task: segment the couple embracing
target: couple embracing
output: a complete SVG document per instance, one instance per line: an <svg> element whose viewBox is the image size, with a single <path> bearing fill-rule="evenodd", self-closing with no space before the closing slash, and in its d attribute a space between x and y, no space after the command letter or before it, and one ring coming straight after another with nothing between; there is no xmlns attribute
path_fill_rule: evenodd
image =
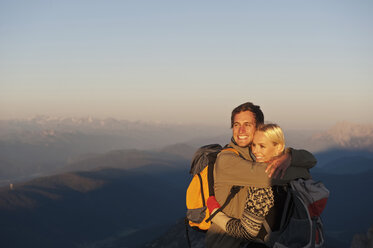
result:
<svg viewBox="0 0 373 248"><path fill-rule="evenodd" d="M259 239L263 240L267 233L263 225L264 221L273 230L278 229L284 209L286 194L284 186L292 180L299 178L307 179L311 178L309 170L316 164L316 160L312 154L304 150L298 150L290 148L285 148L285 139L281 128L275 124L264 124L264 116L259 106L247 102L235 108L232 112L231 118L232 138L229 144L235 151L225 151L220 153L216 160L214 170L214 184L215 196L210 196L207 201L207 205L211 214L218 209L228 196L232 186L242 186L242 188L222 211L217 213L212 219L212 224L206 235L205 243L207 248L218 247L227 247L231 248L240 247L268 247L255 241Z"/></svg>

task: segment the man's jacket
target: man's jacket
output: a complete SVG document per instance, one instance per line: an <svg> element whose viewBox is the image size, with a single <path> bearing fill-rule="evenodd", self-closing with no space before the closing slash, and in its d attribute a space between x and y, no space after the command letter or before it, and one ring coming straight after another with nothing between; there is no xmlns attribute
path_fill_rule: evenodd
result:
<svg viewBox="0 0 373 248"><path fill-rule="evenodd" d="M231 201L226 207L223 212L232 217L237 218L241 218L245 205L249 186L260 187L268 187L274 185L282 185L287 183L291 180L298 178L302 178L307 179L311 178L309 171L317 162L314 156L307 151L288 148L287 152L291 152L291 166L287 169L283 179L270 179L265 171L267 164L254 162L251 157L249 148L242 148L232 142L228 145L237 150L241 156L231 151L227 151L221 152L218 156L215 164L214 173L215 197L220 204L223 204L228 195L233 185L240 186L244 186ZM212 224L206 235L206 243L207 247L239 247L241 240L236 239L229 236L216 225Z"/></svg>

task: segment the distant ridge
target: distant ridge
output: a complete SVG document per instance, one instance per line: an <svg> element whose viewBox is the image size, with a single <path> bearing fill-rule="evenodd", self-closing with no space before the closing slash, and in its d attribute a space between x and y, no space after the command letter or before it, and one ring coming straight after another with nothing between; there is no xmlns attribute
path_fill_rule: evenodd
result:
<svg viewBox="0 0 373 248"><path fill-rule="evenodd" d="M179 144L170 145L163 148L160 151L164 153L169 154L175 155L185 159L189 161L192 159L194 153L196 152L197 148L197 147L188 144L182 143L177 143Z"/></svg>
<svg viewBox="0 0 373 248"><path fill-rule="evenodd" d="M357 149L362 149L367 150L373 152L373 124L356 124L348 122L339 122L328 130L328 131L316 134L311 138L311 142L323 146L327 145L334 148L345 148L359 150Z"/></svg>
<svg viewBox="0 0 373 248"><path fill-rule="evenodd" d="M45 144L53 145L56 141L63 140L68 143L75 143L70 140L68 135L80 135L82 140L86 136L100 138L96 140L89 140L97 142L98 148L100 142L105 144L108 138L115 140L110 149L121 148L154 149L177 143L186 142L193 138L214 136L225 131L224 127L194 124L183 124L160 122L131 121L112 118L108 118L102 119L90 117L75 118L61 118L46 116L39 116L28 119L0 120L0 140L7 141L18 141L30 144ZM123 141L120 143L115 137L119 138Z"/></svg>
<svg viewBox="0 0 373 248"><path fill-rule="evenodd" d="M92 155L85 158L79 160L73 161L60 169L59 171L80 171L96 169L109 168L132 169L137 168L151 164L163 166L180 169L181 168L186 169L185 164L187 164L187 159L177 154L176 155L167 149L159 152L153 151L148 151L133 149L128 149L124 150L116 150L112 151L102 154Z"/></svg>
<svg viewBox="0 0 373 248"><path fill-rule="evenodd" d="M170 148L174 144L187 143L190 139L214 136L223 132L225 128L210 126L175 124L156 122L147 122L120 120L112 118L101 119L89 117L81 118L58 118L47 116L38 116L34 118L19 120L0 120L0 185L9 180L13 181L32 176L49 174L62 167L84 157L90 157L94 154L100 154L115 150L135 149L140 150L151 150L160 151L164 146L169 146L170 153L176 152L175 148ZM180 150L178 154L185 157L191 153Z"/></svg>

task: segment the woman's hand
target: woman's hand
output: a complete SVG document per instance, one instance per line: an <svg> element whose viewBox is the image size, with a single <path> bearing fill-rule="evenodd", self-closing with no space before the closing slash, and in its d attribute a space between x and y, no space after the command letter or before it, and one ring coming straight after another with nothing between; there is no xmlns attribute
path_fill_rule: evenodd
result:
<svg viewBox="0 0 373 248"><path fill-rule="evenodd" d="M281 155L276 157L270 161L269 161L265 172L268 173L269 178L275 178L280 176L280 178L283 178L287 169L288 169L291 163L291 154L292 153L286 152Z"/></svg>

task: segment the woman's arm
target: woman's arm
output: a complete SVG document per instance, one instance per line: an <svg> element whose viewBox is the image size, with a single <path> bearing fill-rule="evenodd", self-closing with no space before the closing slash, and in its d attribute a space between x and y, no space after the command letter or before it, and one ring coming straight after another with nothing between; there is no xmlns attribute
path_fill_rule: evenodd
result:
<svg viewBox="0 0 373 248"><path fill-rule="evenodd" d="M240 219L234 218L228 216L224 213L220 211L216 214L212 220L212 222L216 224L216 225L227 233L231 236L237 238L241 238L249 240L251 240L255 238L249 234L243 226Z"/></svg>
<svg viewBox="0 0 373 248"><path fill-rule="evenodd" d="M258 234L262 226L262 224L269 211L274 205L274 199L273 192L271 187L263 188L249 187L247 199L245 207L241 219L233 218L229 216L222 212L218 212L211 222L213 222L230 235L236 238L242 238L250 240L254 239ZM219 205L214 198L209 198L208 203L208 208L214 212L219 206Z"/></svg>

